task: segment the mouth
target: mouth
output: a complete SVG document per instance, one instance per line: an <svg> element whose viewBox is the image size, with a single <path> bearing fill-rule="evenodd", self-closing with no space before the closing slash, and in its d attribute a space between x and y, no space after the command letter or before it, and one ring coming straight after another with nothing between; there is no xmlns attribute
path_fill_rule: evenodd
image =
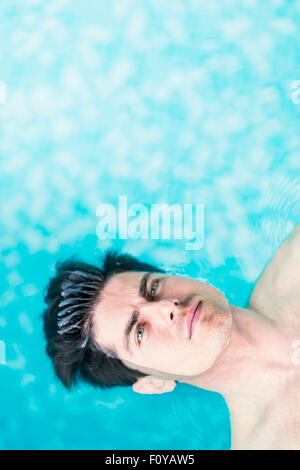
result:
<svg viewBox="0 0 300 470"><path fill-rule="evenodd" d="M198 301L194 303L188 313L188 317L187 319L189 331L189 339L191 339L193 331L195 324L199 318L201 314L201 312L202 300Z"/></svg>

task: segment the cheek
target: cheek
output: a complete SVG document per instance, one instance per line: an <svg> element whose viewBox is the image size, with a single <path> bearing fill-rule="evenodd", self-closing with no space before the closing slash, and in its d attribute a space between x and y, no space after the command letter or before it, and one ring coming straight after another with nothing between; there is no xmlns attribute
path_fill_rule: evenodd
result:
<svg viewBox="0 0 300 470"><path fill-rule="evenodd" d="M171 294L175 297L180 297L182 300L194 293L199 295L208 296L212 298L217 299L222 302L226 302L226 300L221 292L213 286L209 284L194 280L193 281L184 279L180 279L172 285L172 290Z"/></svg>
<svg viewBox="0 0 300 470"><path fill-rule="evenodd" d="M166 356L160 358L152 368L175 376L192 376L201 373L203 368L199 361L195 355L195 351L185 350L180 351L175 351L171 358Z"/></svg>
<svg viewBox="0 0 300 470"><path fill-rule="evenodd" d="M195 354L195 350L191 344L172 345L164 343L159 344L151 352L147 351L139 360L141 365L143 365L151 369L171 374L178 375L183 374L188 375L192 375L194 370L196 370L199 363Z"/></svg>

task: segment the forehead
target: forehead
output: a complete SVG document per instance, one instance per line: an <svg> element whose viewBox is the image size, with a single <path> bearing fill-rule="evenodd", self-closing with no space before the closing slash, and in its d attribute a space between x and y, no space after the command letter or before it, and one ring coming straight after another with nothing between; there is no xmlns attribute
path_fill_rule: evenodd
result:
<svg viewBox="0 0 300 470"><path fill-rule="evenodd" d="M139 295L139 289L140 281L146 272L126 272L113 275L106 283L101 293L101 297L95 309L94 316L94 332L97 342L102 346L106 346L110 347L120 343L129 315L139 307L139 303L142 299Z"/></svg>
<svg viewBox="0 0 300 470"><path fill-rule="evenodd" d="M104 306L108 302L115 302L119 303L124 301L124 294L126 293L127 300L129 295L138 296L140 282L145 273L146 272L125 272L123 273L115 274L108 280L103 289L101 293L101 302Z"/></svg>

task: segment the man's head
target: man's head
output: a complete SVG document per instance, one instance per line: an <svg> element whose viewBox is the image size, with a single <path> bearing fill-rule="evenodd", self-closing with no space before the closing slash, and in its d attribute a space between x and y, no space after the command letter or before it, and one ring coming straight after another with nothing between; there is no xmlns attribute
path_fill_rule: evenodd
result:
<svg viewBox="0 0 300 470"><path fill-rule="evenodd" d="M53 361L56 373L66 386L70 386L78 376L95 385L107 386L132 384L135 391L142 393L160 393L172 390L175 386L175 380L182 380L186 377L196 376L211 368L228 343L232 320L228 302L222 294L212 286L187 277L166 275L161 269L139 261L130 255L118 255L113 252L107 252L102 269L79 262L68 261L58 265L56 276L50 280L45 297L48 307L44 314L44 329L48 343L47 352Z"/></svg>

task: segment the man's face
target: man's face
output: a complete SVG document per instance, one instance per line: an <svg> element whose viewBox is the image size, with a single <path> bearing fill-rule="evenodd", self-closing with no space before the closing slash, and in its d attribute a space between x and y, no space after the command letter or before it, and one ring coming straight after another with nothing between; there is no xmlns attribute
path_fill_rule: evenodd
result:
<svg viewBox="0 0 300 470"><path fill-rule="evenodd" d="M193 376L203 372L212 366L229 341L232 319L228 302L222 294L211 285L187 277L167 275L159 273L125 272L113 276L107 282L102 292L102 297L95 310L94 325L95 340L102 347L115 348L118 356L125 365L149 374L156 371L177 376ZM199 309L196 308L200 301Z"/></svg>

